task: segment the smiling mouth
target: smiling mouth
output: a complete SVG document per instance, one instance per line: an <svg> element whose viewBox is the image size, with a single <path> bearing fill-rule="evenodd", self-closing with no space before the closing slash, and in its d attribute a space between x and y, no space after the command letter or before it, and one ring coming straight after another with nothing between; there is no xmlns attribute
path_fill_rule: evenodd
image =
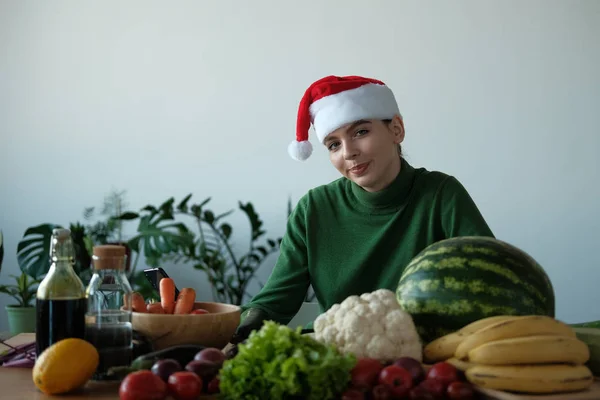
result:
<svg viewBox="0 0 600 400"><path fill-rule="evenodd" d="M348 172L356 176L359 176L365 173L369 165L369 163L363 163L349 169Z"/></svg>

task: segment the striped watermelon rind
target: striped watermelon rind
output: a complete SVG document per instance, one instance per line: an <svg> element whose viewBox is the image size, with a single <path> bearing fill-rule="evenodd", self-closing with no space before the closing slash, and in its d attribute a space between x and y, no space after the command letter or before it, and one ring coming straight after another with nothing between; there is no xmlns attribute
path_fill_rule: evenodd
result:
<svg viewBox="0 0 600 400"><path fill-rule="evenodd" d="M527 253L506 242L490 237L471 237L446 238L423 249L406 267L398 283L396 294L399 303L413 318L423 341L428 342L443 335L457 330L470 323L485 317L496 315L545 315L554 317L555 311L554 289L550 280L543 268Z"/></svg>

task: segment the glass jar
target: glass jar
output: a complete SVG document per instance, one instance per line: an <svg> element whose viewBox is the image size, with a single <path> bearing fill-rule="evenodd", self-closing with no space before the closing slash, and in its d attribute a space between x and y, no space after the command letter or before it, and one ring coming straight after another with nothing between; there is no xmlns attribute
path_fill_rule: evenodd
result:
<svg viewBox="0 0 600 400"><path fill-rule="evenodd" d="M93 379L98 380L106 380L108 371L111 367L128 366L132 360L132 344L131 301L132 289L127 277L125 269L126 263L126 250L124 246L116 245L102 245L94 247L92 256L93 274L87 289L87 310L85 318L86 340L95 346L100 356L99 364Z"/></svg>

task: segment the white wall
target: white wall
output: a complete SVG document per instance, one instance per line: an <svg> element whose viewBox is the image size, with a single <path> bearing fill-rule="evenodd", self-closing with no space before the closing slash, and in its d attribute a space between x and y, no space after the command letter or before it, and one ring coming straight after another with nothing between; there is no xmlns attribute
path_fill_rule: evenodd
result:
<svg viewBox="0 0 600 400"><path fill-rule="evenodd" d="M456 175L469 190L497 236L530 252L547 270L556 287L558 316L570 322L600 317L593 309L600 301L600 270L596 253L600 229L599 190L600 32L600 1L372 1L287 2L267 1L130 1L124 2L0 1L0 6L0 225L8 248L0 283L17 271L15 251L25 228L43 222L67 223L82 218L83 207L99 204L110 188L125 188L132 208L193 192L196 199L212 196L215 210L235 208L238 200L254 202L271 235L283 234L288 196L296 200L309 189L338 177L321 147L308 162L298 163L287 157L286 146L293 139L298 101L309 83L327 74L362 74L383 79L395 90L408 129L404 148L410 163ZM191 278L206 299L208 291L201 274L188 268L172 268L176 279ZM10 299L0 296L0 330L6 329L4 306ZM246 225L235 227L240 242L246 242ZM273 260L261 271L268 276ZM233 222L245 222L239 212Z"/></svg>

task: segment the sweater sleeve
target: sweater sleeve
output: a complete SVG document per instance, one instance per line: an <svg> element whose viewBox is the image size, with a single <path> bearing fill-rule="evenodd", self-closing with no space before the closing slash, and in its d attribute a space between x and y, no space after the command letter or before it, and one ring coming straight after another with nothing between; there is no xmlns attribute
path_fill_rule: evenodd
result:
<svg viewBox="0 0 600 400"><path fill-rule="evenodd" d="M461 183L454 176L449 176L443 181L438 195L440 203L442 228L446 238L461 236L486 236L495 237L474 201Z"/></svg>
<svg viewBox="0 0 600 400"><path fill-rule="evenodd" d="M242 321L250 309L260 309L267 313L270 319L285 325L291 321L301 307L310 284L310 278L308 270L308 262L306 242L306 199L302 198L288 219L287 228L280 245L280 252L273 270L264 287L247 304L242 307Z"/></svg>

